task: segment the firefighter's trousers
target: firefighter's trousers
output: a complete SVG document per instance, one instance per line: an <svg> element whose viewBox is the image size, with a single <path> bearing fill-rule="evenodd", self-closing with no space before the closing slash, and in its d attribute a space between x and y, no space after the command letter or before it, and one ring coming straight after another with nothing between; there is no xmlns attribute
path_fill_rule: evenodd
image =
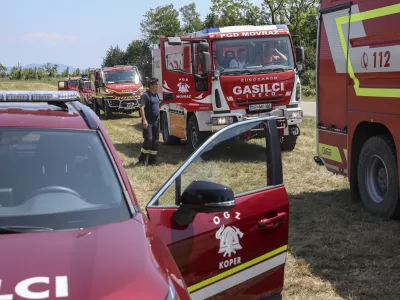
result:
<svg viewBox="0 0 400 300"><path fill-rule="evenodd" d="M144 141L141 149L141 153L139 158L139 162L145 164L146 162L147 157L148 159L148 165L152 165L156 164L156 161L158 149L159 135L160 131L159 126L159 117L156 121L152 122L153 123L148 122L148 127L146 128L143 127L143 135Z"/></svg>

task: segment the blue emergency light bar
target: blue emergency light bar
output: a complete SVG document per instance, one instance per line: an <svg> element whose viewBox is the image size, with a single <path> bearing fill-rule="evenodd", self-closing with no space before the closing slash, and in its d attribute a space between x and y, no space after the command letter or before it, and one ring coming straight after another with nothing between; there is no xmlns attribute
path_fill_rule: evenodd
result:
<svg viewBox="0 0 400 300"><path fill-rule="evenodd" d="M3 102L64 102L62 103L69 102L80 101L80 94L76 91L17 91L10 91L0 90L0 103Z"/></svg>

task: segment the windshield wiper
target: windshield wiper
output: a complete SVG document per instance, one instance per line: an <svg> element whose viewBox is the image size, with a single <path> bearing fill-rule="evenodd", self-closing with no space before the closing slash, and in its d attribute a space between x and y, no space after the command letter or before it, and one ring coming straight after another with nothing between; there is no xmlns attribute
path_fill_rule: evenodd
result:
<svg viewBox="0 0 400 300"><path fill-rule="evenodd" d="M230 71L224 71L220 74L225 75L236 75L251 74L251 71L250 71L246 69L242 70L238 70Z"/></svg>
<svg viewBox="0 0 400 300"><path fill-rule="evenodd" d="M53 231L54 229L46 227L32 226L0 226L0 234L15 233L19 233L36 232L49 231Z"/></svg>

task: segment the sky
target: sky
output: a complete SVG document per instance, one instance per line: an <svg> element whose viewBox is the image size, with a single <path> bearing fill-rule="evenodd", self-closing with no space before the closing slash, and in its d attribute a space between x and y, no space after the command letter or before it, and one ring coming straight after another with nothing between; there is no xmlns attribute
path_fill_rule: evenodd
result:
<svg viewBox="0 0 400 300"><path fill-rule="evenodd" d="M99 0L71 0L67 1L51 0L0 0L1 21L0 32L2 39L0 50L0 63L10 68L19 62L23 65L34 63L40 64L47 62L70 65L76 68L100 67L103 58L108 48L116 45L125 50L127 46L132 40L141 38L140 23L144 15L149 9L173 3L176 10L193 1L183 0L115 0L111 1ZM202 19L206 16L211 5L211 0L194 0ZM249 0L254 4L261 5L262 0Z"/></svg>

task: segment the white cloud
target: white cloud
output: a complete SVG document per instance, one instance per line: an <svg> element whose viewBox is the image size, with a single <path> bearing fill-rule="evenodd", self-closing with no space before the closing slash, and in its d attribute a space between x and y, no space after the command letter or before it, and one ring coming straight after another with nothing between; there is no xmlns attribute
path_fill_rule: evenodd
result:
<svg viewBox="0 0 400 300"><path fill-rule="evenodd" d="M79 42L79 38L78 36L68 35L63 35L59 33L53 32L33 32L29 33L26 33L19 37L17 37L17 40L21 40L23 41L30 42L49 43L54 46L60 43L62 43L75 44Z"/></svg>

